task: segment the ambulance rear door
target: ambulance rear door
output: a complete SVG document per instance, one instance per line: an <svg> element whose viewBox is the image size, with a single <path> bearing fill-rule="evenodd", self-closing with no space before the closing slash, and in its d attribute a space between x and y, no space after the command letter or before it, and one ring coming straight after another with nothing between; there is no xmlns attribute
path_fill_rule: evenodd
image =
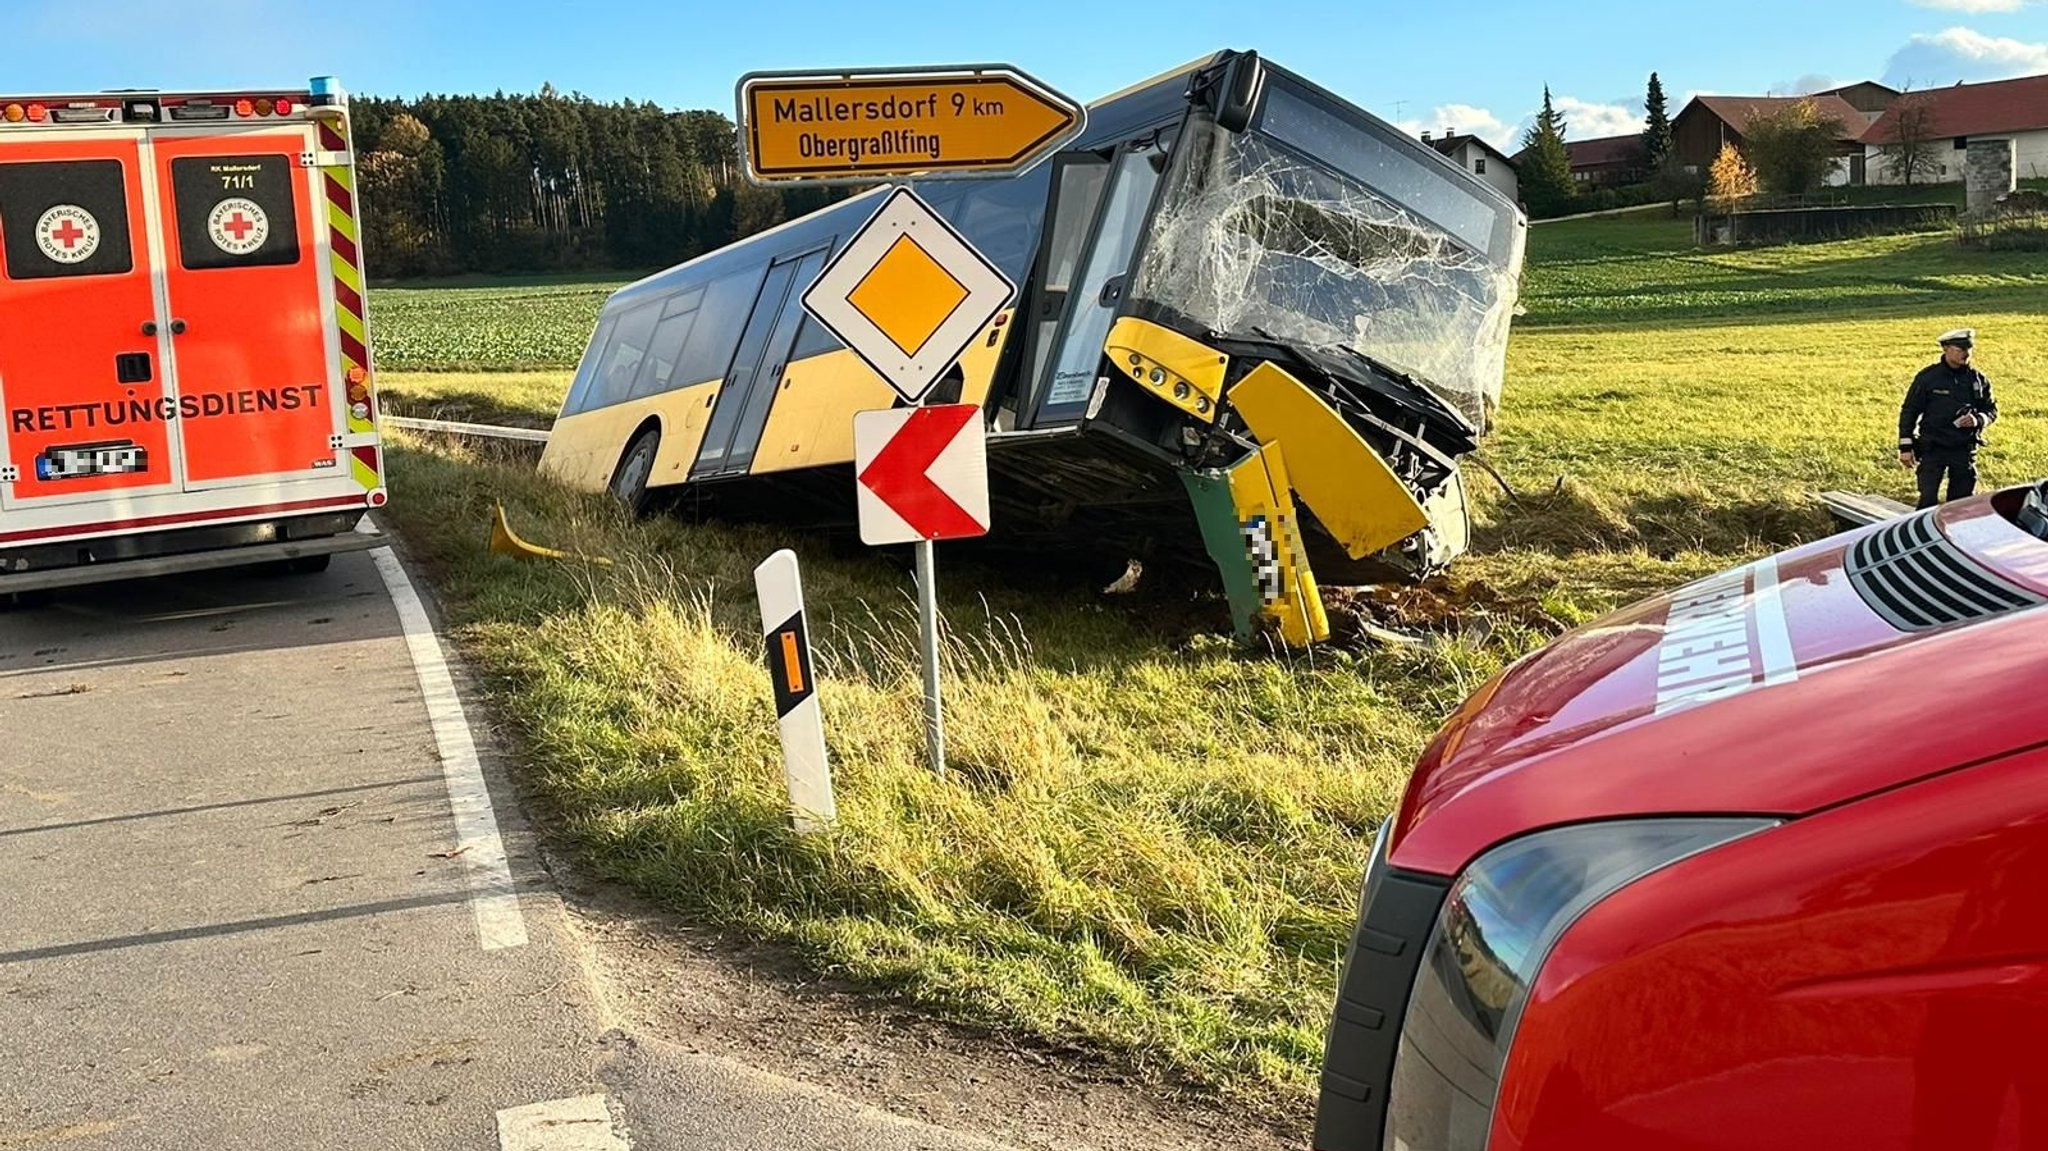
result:
<svg viewBox="0 0 2048 1151"><path fill-rule="evenodd" d="M242 127L162 127L150 129L161 248L165 310L183 446L183 483L188 492L271 486L294 488L319 479L351 484L345 440L345 398L340 387L325 213L314 161L315 129L310 124L280 123Z"/></svg>
<svg viewBox="0 0 2048 1151"><path fill-rule="evenodd" d="M143 138L137 129L44 129L0 136L0 420L0 509L98 504L113 505L180 490L174 396L163 357L169 341L158 336ZM83 518L100 518L90 509L79 509Z"/></svg>

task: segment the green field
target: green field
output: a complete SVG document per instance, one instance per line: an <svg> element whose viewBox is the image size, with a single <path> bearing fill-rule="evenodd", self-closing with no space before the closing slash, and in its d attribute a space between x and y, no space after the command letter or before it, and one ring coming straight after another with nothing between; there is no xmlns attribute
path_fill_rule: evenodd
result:
<svg viewBox="0 0 2048 1151"><path fill-rule="evenodd" d="M573 367L588 340L604 297L626 281L537 279L432 285L375 286L367 293L377 360L381 369L396 371L491 371Z"/></svg>
<svg viewBox="0 0 2048 1151"><path fill-rule="evenodd" d="M788 943L817 971L857 980L941 1014L1106 1052L1143 1070L1180 1075L1293 1123L1304 1117L1368 836L1436 722L1495 669L1556 631L1638 595L1829 530L1811 495L1831 486L1905 494L1891 448L1898 397L1945 327L1974 325L2005 415L1984 461L1988 483L2048 475L2047 267L2037 258L1961 253L1928 236L1731 253L1695 254L1669 219L1620 217L1536 228L1500 427L1484 450L1521 495L1512 501L1474 471L1485 500L1479 545L1449 580L1407 600L1404 622L1438 637L1425 648L1237 649L1222 606L1151 588L1121 599L1037 575L950 563L941 584L949 632L948 698L954 774L938 780L922 767L909 579L895 552L852 555L757 528L624 523L601 499L570 495L537 479L528 460L409 440L395 453L393 514L447 597L456 634L527 753L527 777L586 866L699 919ZM803 557L843 822L833 834L806 841L789 833L751 582L752 566L782 545ZM558 400L573 349L546 375L386 375L392 410L495 410L545 424ZM500 499L529 539L615 557L618 567L524 566L483 552L491 503ZM429 291L379 333L421 349L460 344L433 321L490 309Z"/></svg>

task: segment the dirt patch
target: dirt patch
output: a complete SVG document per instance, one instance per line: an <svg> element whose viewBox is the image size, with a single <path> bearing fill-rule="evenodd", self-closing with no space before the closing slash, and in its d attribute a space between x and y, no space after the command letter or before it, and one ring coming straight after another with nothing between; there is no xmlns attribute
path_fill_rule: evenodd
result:
<svg viewBox="0 0 2048 1151"><path fill-rule="evenodd" d="M809 974L785 948L742 941L652 908L606 885L580 878L552 860L556 882L608 1011L620 1029L698 1054L718 1056L819 1087L908 1119L1021 1147L1056 1147L1066 1151L1152 1151L1167 1148L1230 1148L1234 1151L1276 1151L1305 1145L1313 1117L1306 1105L1294 1113L1256 1116L1184 1085L1141 1072L1083 1048L1042 1046L901 1009L866 991Z"/></svg>
<svg viewBox="0 0 2048 1151"><path fill-rule="evenodd" d="M1453 583L1442 579L1416 584L1323 589L1334 642L1352 645L1367 645L1415 639L1459 639L1474 643L1488 642L1506 624L1549 638L1564 633L1566 625L1548 613L1536 598L1506 594L1480 582Z"/></svg>

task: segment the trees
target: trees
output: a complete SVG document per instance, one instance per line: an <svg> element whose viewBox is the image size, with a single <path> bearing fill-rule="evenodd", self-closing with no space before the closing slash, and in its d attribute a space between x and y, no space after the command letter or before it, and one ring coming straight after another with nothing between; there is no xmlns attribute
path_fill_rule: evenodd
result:
<svg viewBox="0 0 2048 1151"><path fill-rule="evenodd" d="M1554 213L1558 207L1571 199L1575 192L1569 154L1565 146L1566 121L1555 109L1550 91L1546 84L1541 111L1524 135L1522 155L1519 160L1519 185L1531 213L1540 216Z"/></svg>
<svg viewBox="0 0 2048 1151"><path fill-rule="evenodd" d="M1934 105L1927 93L1907 91L1895 102L1891 111L1892 124L1879 148L1885 164L1896 177L1909 187L1919 178L1931 175L1939 164L1940 154L1935 139Z"/></svg>
<svg viewBox="0 0 2048 1151"><path fill-rule="evenodd" d="M1748 155L1763 186L1774 194L1789 196L1805 195L1822 187L1838 162L1842 121L1821 111L1814 99L1806 98L1783 106L1773 113L1752 117L1743 130L1749 145Z"/></svg>
<svg viewBox="0 0 2048 1151"><path fill-rule="evenodd" d="M845 189L757 188L743 182L733 121L714 110L672 111L648 102L602 103L544 85L538 93L420 97L411 101L358 96L352 101L366 253L377 275L399 277L473 271L544 271L599 267L645 269L688 258L844 197Z"/></svg>
<svg viewBox="0 0 2048 1151"><path fill-rule="evenodd" d="M1756 194L1758 187L1757 175L1739 149L1732 143L1724 143L1710 169L1707 194L1712 198L1725 204L1731 204Z"/></svg>
<svg viewBox="0 0 2048 1151"><path fill-rule="evenodd" d="M1672 154L1673 138L1665 94L1658 74L1654 72L1649 77L1645 103L1646 125L1642 143L1645 170L1661 176Z"/></svg>

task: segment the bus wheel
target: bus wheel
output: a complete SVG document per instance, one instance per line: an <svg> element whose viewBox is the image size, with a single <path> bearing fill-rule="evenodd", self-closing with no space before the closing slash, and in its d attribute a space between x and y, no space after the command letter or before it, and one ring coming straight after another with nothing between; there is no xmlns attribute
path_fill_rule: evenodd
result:
<svg viewBox="0 0 2048 1151"><path fill-rule="evenodd" d="M623 457L610 486L611 493L636 518L645 513L649 504L648 488L659 440L658 432L651 428L643 432L632 441Z"/></svg>

